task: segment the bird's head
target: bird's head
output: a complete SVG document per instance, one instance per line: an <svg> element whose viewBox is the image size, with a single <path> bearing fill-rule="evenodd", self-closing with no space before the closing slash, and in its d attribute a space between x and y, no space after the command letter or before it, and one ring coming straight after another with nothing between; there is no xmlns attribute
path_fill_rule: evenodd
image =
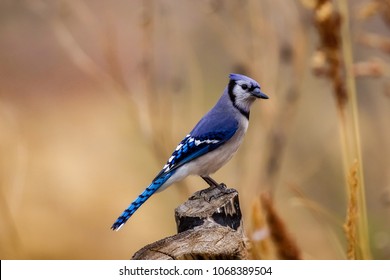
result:
<svg viewBox="0 0 390 280"><path fill-rule="evenodd" d="M244 75L238 74L230 74L230 79L228 87L228 92L234 106L235 106L240 110L244 112L249 112L250 107L255 100L259 98L264 99L270 98L262 92L259 84L254 80Z"/></svg>

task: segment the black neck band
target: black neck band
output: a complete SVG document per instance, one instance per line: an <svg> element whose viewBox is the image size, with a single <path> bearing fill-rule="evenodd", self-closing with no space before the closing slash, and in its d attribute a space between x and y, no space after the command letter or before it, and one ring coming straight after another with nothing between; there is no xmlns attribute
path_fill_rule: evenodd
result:
<svg viewBox="0 0 390 280"><path fill-rule="evenodd" d="M245 117L249 120L250 111L246 111L239 107L236 103L236 97L233 92L234 87L236 84L234 80L230 80L230 81L228 85L228 93L231 101L234 107Z"/></svg>

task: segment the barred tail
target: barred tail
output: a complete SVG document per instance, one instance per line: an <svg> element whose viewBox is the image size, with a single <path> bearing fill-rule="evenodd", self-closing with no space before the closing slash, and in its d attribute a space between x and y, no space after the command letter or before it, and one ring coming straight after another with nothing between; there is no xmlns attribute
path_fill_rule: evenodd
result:
<svg viewBox="0 0 390 280"><path fill-rule="evenodd" d="M117 231L126 223L126 222L137 210L141 205L159 189L172 175L174 173L167 173L160 177L155 179L124 211L117 219L110 229Z"/></svg>

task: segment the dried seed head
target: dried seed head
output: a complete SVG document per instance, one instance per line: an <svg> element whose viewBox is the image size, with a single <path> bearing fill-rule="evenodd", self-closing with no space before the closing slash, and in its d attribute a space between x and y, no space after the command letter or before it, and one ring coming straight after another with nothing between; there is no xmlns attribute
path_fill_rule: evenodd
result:
<svg viewBox="0 0 390 280"><path fill-rule="evenodd" d="M328 1L318 7L315 11L315 18L317 22L323 22L327 20L331 17L334 12L333 4L332 3Z"/></svg>
<svg viewBox="0 0 390 280"><path fill-rule="evenodd" d="M313 55L311 59L311 67L314 73L315 74L319 76L322 75L326 74L327 70L326 65L326 57L324 52L319 50L313 54Z"/></svg>

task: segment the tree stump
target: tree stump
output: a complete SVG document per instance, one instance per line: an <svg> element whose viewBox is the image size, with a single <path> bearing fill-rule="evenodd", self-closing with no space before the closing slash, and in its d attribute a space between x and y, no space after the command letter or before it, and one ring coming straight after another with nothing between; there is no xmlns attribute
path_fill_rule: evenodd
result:
<svg viewBox="0 0 390 280"><path fill-rule="evenodd" d="M247 248L243 228L241 211L239 205L238 192L234 189L229 189L223 184L217 187L212 187L196 192L184 203L175 209L175 217L178 233L174 235L155 242L146 246L135 253L132 259L143 260L172 260L195 259L247 259Z"/></svg>

